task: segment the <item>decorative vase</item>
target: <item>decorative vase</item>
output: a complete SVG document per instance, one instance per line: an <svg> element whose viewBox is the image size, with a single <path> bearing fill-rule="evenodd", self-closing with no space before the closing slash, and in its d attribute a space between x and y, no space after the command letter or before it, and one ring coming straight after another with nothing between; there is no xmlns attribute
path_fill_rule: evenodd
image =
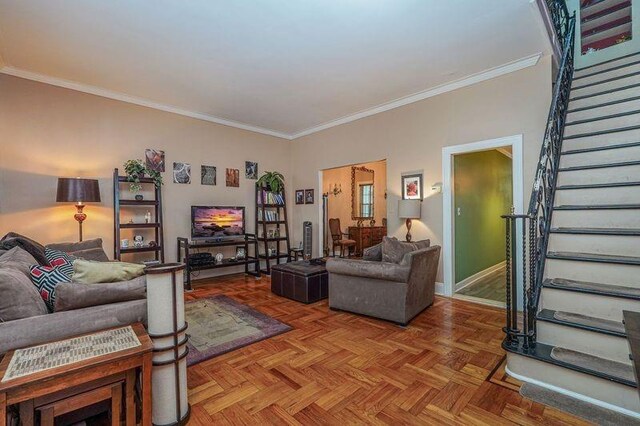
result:
<svg viewBox="0 0 640 426"><path fill-rule="evenodd" d="M139 194L137 195L135 195L135 200L138 201L142 201L144 199L143 195Z"/></svg>

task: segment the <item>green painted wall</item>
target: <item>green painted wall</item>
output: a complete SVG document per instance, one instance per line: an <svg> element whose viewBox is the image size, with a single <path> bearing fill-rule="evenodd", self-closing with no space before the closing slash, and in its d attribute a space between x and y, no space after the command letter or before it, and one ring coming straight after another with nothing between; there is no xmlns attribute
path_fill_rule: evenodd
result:
<svg viewBox="0 0 640 426"><path fill-rule="evenodd" d="M505 260L505 225L500 216L509 212L512 205L512 159L496 150L490 150L454 156L454 216L455 238L455 283L460 281Z"/></svg>

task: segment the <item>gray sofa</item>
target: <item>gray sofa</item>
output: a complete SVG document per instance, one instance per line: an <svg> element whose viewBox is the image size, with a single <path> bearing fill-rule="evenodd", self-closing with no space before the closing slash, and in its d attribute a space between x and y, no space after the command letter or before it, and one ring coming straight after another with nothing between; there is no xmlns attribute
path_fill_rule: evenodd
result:
<svg viewBox="0 0 640 426"><path fill-rule="evenodd" d="M0 241L0 354L13 349L29 346L108 328L127 325L138 322L146 323L146 280L144 276L128 281L113 283L92 284L62 283L56 287L56 297L54 313L49 313L37 290L29 278L29 264L42 264L41 252L45 248L32 240L16 234L10 234ZM89 260L109 260L102 249L102 241L98 239L81 243L57 244L50 246Z"/></svg>
<svg viewBox="0 0 640 426"><path fill-rule="evenodd" d="M373 256L365 252L364 258L373 260L359 260L332 258L328 260L326 266L329 273L329 308L342 310L387 320L403 325L407 324L418 314L433 303L436 277L441 246L430 246L426 240L426 248L419 248L403 253L399 262L389 261L388 256L383 255L385 242L379 247L374 247L373 251L378 251Z"/></svg>

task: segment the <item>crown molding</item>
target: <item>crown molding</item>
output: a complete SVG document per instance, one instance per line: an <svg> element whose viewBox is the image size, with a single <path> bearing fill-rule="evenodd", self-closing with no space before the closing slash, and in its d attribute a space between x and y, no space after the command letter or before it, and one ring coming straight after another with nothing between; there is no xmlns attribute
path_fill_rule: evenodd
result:
<svg viewBox="0 0 640 426"><path fill-rule="evenodd" d="M289 134L226 119L203 113L195 112L133 96L88 85L28 71L7 65L3 66L2 58L0 56L0 73L48 84L133 104L223 125L288 140L292 140L393 109L494 78L536 65L543 54L538 53L533 55L471 75L467 77L388 102L366 110L318 125L294 134Z"/></svg>
<svg viewBox="0 0 640 426"><path fill-rule="evenodd" d="M514 72L536 65L541 57L543 53L536 53L536 54L493 68L471 75L461 79L425 90L384 104L316 126L292 135L290 139L295 139L337 126L348 123L383 112L403 106L458 89Z"/></svg>
<svg viewBox="0 0 640 426"><path fill-rule="evenodd" d="M9 66L0 67L0 73L35 81L82 92L111 99L159 110L184 116L227 126L284 139L291 140L291 136L287 134L268 129L250 125L226 119L203 113L195 112L133 96L97 87L32 72Z"/></svg>

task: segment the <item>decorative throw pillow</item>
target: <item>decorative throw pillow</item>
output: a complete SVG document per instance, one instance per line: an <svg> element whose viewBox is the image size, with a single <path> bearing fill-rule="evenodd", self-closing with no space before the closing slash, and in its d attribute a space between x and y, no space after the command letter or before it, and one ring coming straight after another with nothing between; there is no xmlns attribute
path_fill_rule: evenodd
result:
<svg viewBox="0 0 640 426"><path fill-rule="evenodd" d="M61 266L63 272L70 277L73 273L73 263L76 259L75 256L70 255L62 251L53 249L46 247L45 250L45 256L50 266L55 267Z"/></svg>
<svg viewBox="0 0 640 426"><path fill-rule="evenodd" d="M32 266L30 272L32 281L37 288L49 311L53 312L55 304L55 289L58 284L71 281L71 275L73 271L73 265L63 258L56 258L54 261L55 265L49 266Z"/></svg>
<svg viewBox="0 0 640 426"><path fill-rule="evenodd" d="M394 237L384 237L382 244L382 262L400 263L406 253L425 248L430 247L430 240L423 240L416 242L403 242Z"/></svg>
<svg viewBox="0 0 640 426"><path fill-rule="evenodd" d="M382 259L382 243L380 243L373 246L367 248L363 250L363 260L374 261L381 261Z"/></svg>
<svg viewBox="0 0 640 426"><path fill-rule="evenodd" d="M131 280L144 274L145 265L141 264L122 262L100 262L78 259L73 262L73 273L72 278L74 282L85 284L108 283Z"/></svg>

